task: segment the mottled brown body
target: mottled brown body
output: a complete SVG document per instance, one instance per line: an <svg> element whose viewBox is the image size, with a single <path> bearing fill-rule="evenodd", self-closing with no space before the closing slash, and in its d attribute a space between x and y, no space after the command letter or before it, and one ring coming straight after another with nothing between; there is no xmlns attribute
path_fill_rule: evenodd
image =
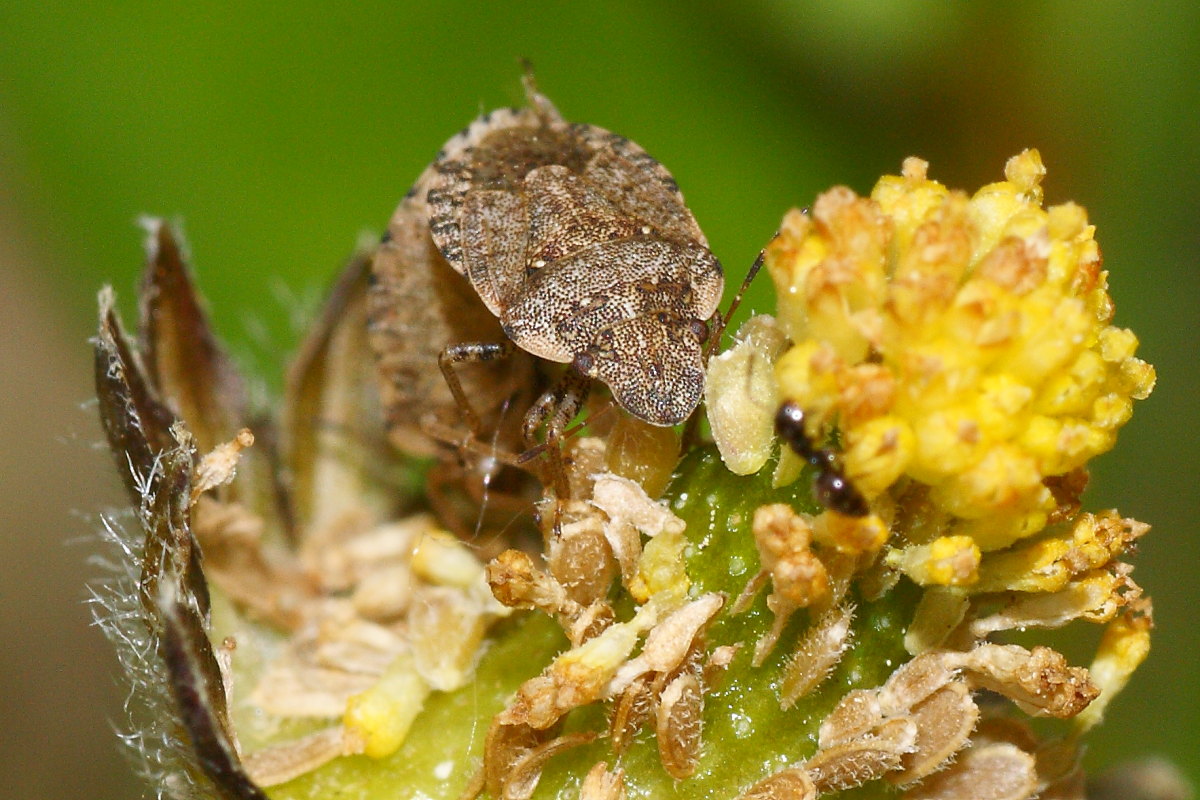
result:
<svg viewBox="0 0 1200 800"><path fill-rule="evenodd" d="M524 447L524 413L549 381L530 354L514 350L506 360L473 364L457 374L463 392L470 398L473 418L464 425L463 410L439 367L439 357L451 344L505 341L499 325L464 278L450 268L431 241L423 199L412 194L399 206L388 226L388 234L373 255L367 300L369 341L374 352L385 428L391 444L406 454L440 457L425 479L428 499L444 525L464 536L509 528L515 515L531 512L539 490L535 479L522 471L504 468Z"/></svg>
<svg viewBox="0 0 1200 800"><path fill-rule="evenodd" d="M465 342L493 342L505 340L499 324L479 299L470 285L446 263L430 238L424 199L414 193L404 200L389 223L387 236L374 257L369 295L370 340L377 359L385 417L391 442L405 453L430 456L437 451L437 430L463 434L460 410L438 366L439 355L447 346ZM494 446L513 452L522 449L521 422L526 409L536 396L541 384L534 374L534 360L525 353L515 353L506 362L478 364L462 372L460 379Z"/></svg>
<svg viewBox="0 0 1200 800"><path fill-rule="evenodd" d="M620 407L654 425L674 425L690 416L703 390L702 347L723 289L722 270L669 172L634 143L600 128L564 122L547 99L530 92L531 108L499 110L480 118L448 142L439 157L415 185L415 199L427 202L431 236L448 264L467 279L508 338L522 350L549 361L571 364L571 372L607 383Z"/></svg>

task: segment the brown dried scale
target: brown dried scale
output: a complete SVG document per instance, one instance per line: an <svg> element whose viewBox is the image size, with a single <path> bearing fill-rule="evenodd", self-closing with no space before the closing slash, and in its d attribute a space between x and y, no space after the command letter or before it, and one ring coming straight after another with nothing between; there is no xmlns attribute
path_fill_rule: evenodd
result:
<svg viewBox="0 0 1200 800"><path fill-rule="evenodd" d="M529 86L530 108L497 110L476 120L448 143L415 185L415 199L427 203L432 238L450 266L465 277L513 344L540 358L573 365L555 394L536 403L526 420L527 432L547 420L560 430L582 401L588 378L607 383L619 405L637 417L656 425L674 425L690 415L703 391L702 347L723 289L723 272L669 172L634 143L599 127L565 122L551 104ZM456 353L455 360L470 361L505 355L498 350Z"/></svg>

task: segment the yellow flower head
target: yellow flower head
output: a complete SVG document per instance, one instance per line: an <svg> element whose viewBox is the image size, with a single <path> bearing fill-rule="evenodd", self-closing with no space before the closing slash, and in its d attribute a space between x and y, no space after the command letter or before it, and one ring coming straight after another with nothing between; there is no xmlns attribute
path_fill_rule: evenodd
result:
<svg viewBox="0 0 1200 800"><path fill-rule="evenodd" d="M970 197L926 178L926 162L907 158L901 176L884 176L867 199L839 187L819 196L810 213L790 211L766 257L778 291L780 326L794 344L776 365L780 394L804 408L810 436L839 430L846 474L869 500L895 488L927 487L931 515L944 519L937 533L971 536L982 550L993 550L1043 529L1059 504L1054 484L1112 446L1118 428L1130 417L1132 400L1146 398L1155 383L1153 367L1134 357L1136 336L1110 324L1113 312L1099 250L1083 208L1071 202L1044 209L1040 183L1046 171L1036 150L1027 150L1006 163L1006 180L986 186Z"/></svg>

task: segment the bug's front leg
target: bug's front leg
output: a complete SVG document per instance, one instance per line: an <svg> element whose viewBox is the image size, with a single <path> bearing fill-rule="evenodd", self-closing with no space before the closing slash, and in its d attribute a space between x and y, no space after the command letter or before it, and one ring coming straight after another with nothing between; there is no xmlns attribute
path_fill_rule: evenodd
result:
<svg viewBox="0 0 1200 800"><path fill-rule="evenodd" d="M542 394L526 414L523 429L527 450L520 458L522 462L530 460L545 450L549 463L549 480L545 482L552 486L559 500L570 498L570 488L562 453L561 440L566 427L579 411L587 397L591 384L591 379L572 367L568 369L554 386ZM537 431L545 424L544 442L538 443Z"/></svg>
<svg viewBox="0 0 1200 800"><path fill-rule="evenodd" d="M438 360L439 367L461 413L473 435L477 438L483 434L481 418L474 409L463 388L455 369L457 365L492 361L510 357L516 348L512 342L504 342L484 342L464 343L448 346L441 351Z"/></svg>

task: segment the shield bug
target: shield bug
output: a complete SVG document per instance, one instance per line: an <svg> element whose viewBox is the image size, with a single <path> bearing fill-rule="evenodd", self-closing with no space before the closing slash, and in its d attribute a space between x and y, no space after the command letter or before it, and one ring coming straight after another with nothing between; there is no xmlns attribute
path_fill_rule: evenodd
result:
<svg viewBox="0 0 1200 800"><path fill-rule="evenodd" d="M595 126L567 123L527 77L528 108L498 110L482 116L449 141L416 184L411 202L426 209L429 233L447 264L466 279L502 332L502 338L464 340L443 350L439 358L447 383L473 425L475 395L462 386L455 366L525 353L568 366L556 384L540 396L525 415L523 431L529 446L542 426L552 460L563 429L578 410L593 379L604 383L620 407L652 425L671 426L689 417L703 393L703 349L723 288L723 272L670 173L632 141ZM561 469L555 469L557 489L561 492Z"/></svg>

